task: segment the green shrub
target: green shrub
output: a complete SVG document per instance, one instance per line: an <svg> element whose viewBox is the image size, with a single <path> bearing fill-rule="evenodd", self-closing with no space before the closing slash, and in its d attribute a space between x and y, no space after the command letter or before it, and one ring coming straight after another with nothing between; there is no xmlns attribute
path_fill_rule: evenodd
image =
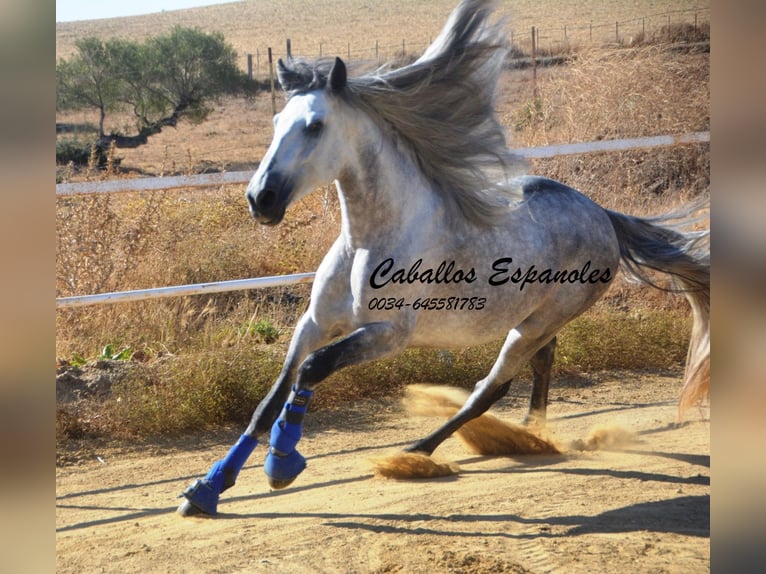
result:
<svg viewBox="0 0 766 574"><path fill-rule="evenodd" d="M254 409L276 378L281 367L282 355L255 347L249 354L238 351L207 353L194 356L178 357L163 361L151 369L142 371L141 376L119 382L113 386L112 396L100 405L105 419L92 432L108 436L138 436L171 435L208 428L227 423L242 423L248 420Z"/></svg>
<svg viewBox="0 0 766 574"><path fill-rule="evenodd" d="M75 139L71 140L61 140L56 142L56 165L68 165L70 162L76 165L87 165L89 161L91 150L90 144L85 144L78 140Z"/></svg>

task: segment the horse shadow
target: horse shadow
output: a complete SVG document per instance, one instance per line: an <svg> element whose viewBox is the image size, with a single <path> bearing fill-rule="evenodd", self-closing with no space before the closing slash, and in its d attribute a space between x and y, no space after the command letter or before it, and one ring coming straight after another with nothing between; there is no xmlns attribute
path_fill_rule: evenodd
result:
<svg viewBox="0 0 766 574"><path fill-rule="evenodd" d="M220 514L221 519L252 520L281 518L322 520L324 525L336 528L367 531L375 533L460 537L520 539L557 538L595 534L610 534L648 531L663 534L675 534L698 537L710 537L709 495L687 495L657 501L641 502L610 510L594 515L568 515L537 517L529 517L513 514L464 514L436 515L425 513L360 513L290 512L286 513L272 512L237 514ZM506 525L505 529L497 528L493 531L481 527L471 531L458 531L447 528L440 528L439 524L452 524L457 523ZM565 527L564 531L552 532L553 527ZM530 531L529 526L535 527L534 531Z"/></svg>

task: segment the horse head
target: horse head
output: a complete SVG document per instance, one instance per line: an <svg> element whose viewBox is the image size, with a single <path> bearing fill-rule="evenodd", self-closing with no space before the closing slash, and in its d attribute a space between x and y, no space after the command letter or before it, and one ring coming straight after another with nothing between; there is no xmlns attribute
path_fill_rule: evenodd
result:
<svg viewBox="0 0 766 574"><path fill-rule="evenodd" d="M288 67L281 59L278 63L278 74L281 86L288 92L289 98L283 110L274 117L274 135L270 147L249 184L246 193L251 215L262 224L275 225L281 222L288 206L320 186L334 180L342 165L341 153L348 148L348 126L338 111L339 96L346 87L346 67L342 60L336 58L328 72L319 66L311 67L297 63Z"/></svg>

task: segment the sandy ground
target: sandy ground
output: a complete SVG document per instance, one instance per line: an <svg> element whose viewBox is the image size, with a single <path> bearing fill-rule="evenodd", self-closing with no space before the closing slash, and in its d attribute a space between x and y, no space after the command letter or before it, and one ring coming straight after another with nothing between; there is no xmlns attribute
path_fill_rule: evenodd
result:
<svg viewBox="0 0 766 574"><path fill-rule="evenodd" d="M470 454L456 438L448 439L434 455L457 462L462 470L456 477L427 480L400 481L376 477L369 459L392 454L435 427L437 419L407 416L398 402L365 401L356 407L311 413L300 449L310 465L289 489L271 492L261 469L265 448L259 447L241 473L237 484L223 495L216 518L182 518L176 512L178 494L230 448L238 432L192 437L163 446L103 449L86 462L57 469L56 551L58 572L98 572L439 573L613 573L708 572L710 567L710 430L708 410L688 413L689 422L675 426L679 377L620 372L604 374L552 389L548 429L562 445L587 436L593 427L606 424L633 432L637 441L618 450L572 451L563 456L485 457ZM523 418L526 388L518 387L493 412L512 422Z"/></svg>

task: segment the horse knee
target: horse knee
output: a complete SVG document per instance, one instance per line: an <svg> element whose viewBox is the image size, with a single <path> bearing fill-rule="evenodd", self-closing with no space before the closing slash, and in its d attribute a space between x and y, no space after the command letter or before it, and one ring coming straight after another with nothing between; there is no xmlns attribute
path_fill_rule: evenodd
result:
<svg viewBox="0 0 766 574"><path fill-rule="evenodd" d="M316 385L325 379L337 368L334 359L334 349L326 347L313 352L309 355L300 366L297 382L300 388L312 389Z"/></svg>

